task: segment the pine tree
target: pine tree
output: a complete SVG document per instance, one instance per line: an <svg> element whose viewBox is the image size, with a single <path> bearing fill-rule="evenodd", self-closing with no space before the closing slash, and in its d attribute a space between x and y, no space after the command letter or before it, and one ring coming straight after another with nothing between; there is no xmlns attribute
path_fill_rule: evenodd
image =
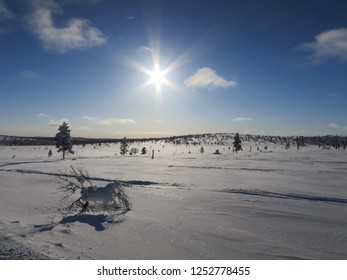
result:
<svg viewBox="0 0 347 280"><path fill-rule="evenodd" d="M240 133L236 133L235 137L234 138L233 145L233 149L236 153L241 150L242 152L242 147L241 140L239 134Z"/></svg>
<svg viewBox="0 0 347 280"><path fill-rule="evenodd" d="M128 152L129 143L127 139L125 138L127 137L124 137L121 142L120 150L120 154L122 155L126 155Z"/></svg>
<svg viewBox="0 0 347 280"><path fill-rule="evenodd" d="M65 153L66 151L72 154L74 154L74 152L72 149L72 145L70 133L69 124L64 121L62 125L58 128L59 132L56 135L55 139L56 143L56 148L58 148L58 152L63 152L63 161L65 158Z"/></svg>

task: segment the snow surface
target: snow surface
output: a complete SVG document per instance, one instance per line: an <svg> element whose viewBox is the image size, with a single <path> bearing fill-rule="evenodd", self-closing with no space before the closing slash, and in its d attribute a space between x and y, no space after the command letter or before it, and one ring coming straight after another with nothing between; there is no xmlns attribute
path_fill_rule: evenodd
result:
<svg viewBox="0 0 347 280"><path fill-rule="evenodd" d="M149 151L148 155L119 156L119 144L75 146L76 154L67 156L64 162L54 147L36 147L32 146L0 147L0 259L310 259L347 259L347 151L342 149L321 149L311 146L303 147L299 151L293 148L288 151L279 145L270 144L267 151L256 150L254 142L245 144L242 152L234 153L225 146L204 146L205 152L200 154L200 146L172 145L159 142L134 144L130 147L141 148L145 145ZM68 170L70 166L82 167L88 171L96 185L103 186L113 180L126 182L130 185L125 189L132 203L132 210L125 213L91 212L80 213L76 212L67 214L64 210L69 201L60 201L63 194L57 191L61 185L54 174ZM155 149L155 159L151 158L151 150ZM78 193L70 198L72 202L78 198ZM53 157L48 157L49 149L53 150ZM221 155L213 154L217 148Z"/></svg>

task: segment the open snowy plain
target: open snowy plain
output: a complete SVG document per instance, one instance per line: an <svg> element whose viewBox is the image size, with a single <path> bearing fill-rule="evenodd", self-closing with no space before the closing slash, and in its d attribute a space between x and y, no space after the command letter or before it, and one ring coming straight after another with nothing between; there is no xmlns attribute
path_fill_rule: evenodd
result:
<svg viewBox="0 0 347 280"><path fill-rule="evenodd" d="M179 146L159 142L135 144L131 147L155 149L155 159L150 155L120 156L118 144L95 146L74 146L75 154L63 160L54 147L34 146L0 147L0 259L347 259L347 151L342 149L320 149L315 146L302 147L300 151L293 147L288 151L279 145L270 144L266 151L248 149L253 143L245 143L242 152L234 153L225 146L205 146L205 152L200 154L200 146ZM81 167L88 171L95 185L102 186L113 180L128 182L126 190L132 204L132 211L114 213L104 212L66 213L63 209L69 205L69 201L61 200L63 194L57 190L61 185L54 174L68 170L70 166ZM48 157L48 149L53 150L53 156ZM218 148L221 155L212 154ZM77 192L70 201L79 198Z"/></svg>

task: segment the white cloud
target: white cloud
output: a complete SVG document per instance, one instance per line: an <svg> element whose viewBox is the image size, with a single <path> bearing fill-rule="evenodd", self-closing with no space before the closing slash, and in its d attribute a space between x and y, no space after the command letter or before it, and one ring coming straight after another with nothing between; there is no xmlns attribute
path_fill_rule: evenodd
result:
<svg viewBox="0 0 347 280"><path fill-rule="evenodd" d="M86 116L81 117L85 120L95 122L101 125L132 125L136 124L136 121L132 119L122 119L112 118L100 119L99 117L87 116Z"/></svg>
<svg viewBox="0 0 347 280"><path fill-rule="evenodd" d="M254 120L250 117L236 117L238 118L233 118L232 121L241 122L246 121L250 121Z"/></svg>
<svg viewBox="0 0 347 280"><path fill-rule="evenodd" d="M35 80L40 78L41 76L41 75L35 72L26 70L27 71L23 71L19 73L20 75L21 76L25 78Z"/></svg>
<svg viewBox="0 0 347 280"><path fill-rule="evenodd" d="M340 128L341 126L335 123L331 123L330 122L329 127L334 128Z"/></svg>
<svg viewBox="0 0 347 280"><path fill-rule="evenodd" d="M48 126L59 126L64 122L68 122L68 119L64 118L63 118L59 120L50 120L48 124Z"/></svg>
<svg viewBox="0 0 347 280"><path fill-rule="evenodd" d="M334 29L325 31L321 33L316 36L314 41L309 43L305 43L300 45L300 49L307 51L311 53L309 57L313 64L319 64L323 62L328 59L334 58L339 60L343 62L347 62L347 28L342 28L338 29Z"/></svg>
<svg viewBox="0 0 347 280"><path fill-rule="evenodd" d="M341 125L333 122L328 125L331 129L332 128L340 130L347 131L347 125Z"/></svg>
<svg viewBox="0 0 347 280"><path fill-rule="evenodd" d="M91 121L97 120L100 118L96 117L85 116L81 117L86 120Z"/></svg>
<svg viewBox="0 0 347 280"><path fill-rule="evenodd" d="M170 131L138 131L136 132L137 131L128 133L129 135L138 136L142 137L140 136L156 137L164 135L173 135L177 134L177 133Z"/></svg>
<svg viewBox="0 0 347 280"><path fill-rule="evenodd" d="M41 118L46 117L47 117L49 116L45 113L41 113L37 114L37 117Z"/></svg>
<svg viewBox="0 0 347 280"><path fill-rule="evenodd" d="M74 18L69 21L62 27L57 27L54 22L53 17L53 13L57 13L61 10L56 7L54 2L50 2L50 6L39 1L34 7L34 11L27 19L28 25L31 31L36 34L43 44L44 48L59 53L64 53L74 49L78 49L82 50L101 45L105 43L106 39L103 34L99 29L92 27L87 19Z"/></svg>
<svg viewBox="0 0 347 280"><path fill-rule="evenodd" d="M219 88L217 87L225 88L234 87L238 85L239 84L235 81L229 80L229 81L218 75L217 75L216 71L208 67L204 67L199 69L193 74L184 80L184 83L187 88L195 89L198 88Z"/></svg>
<svg viewBox="0 0 347 280"><path fill-rule="evenodd" d="M0 0L0 20L4 19L5 20L13 20L17 17L16 16L7 6L6 3L2 0Z"/></svg>
<svg viewBox="0 0 347 280"><path fill-rule="evenodd" d="M134 120L130 119L102 119L104 120L100 120L98 123L102 125L115 125L113 124L122 125L133 125L137 123Z"/></svg>
<svg viewBox="0 0 347 280"><path fill-rule="evenodd" d="M86 126L82 126L80 127L76 127L75 130L83 131L88 130L90 130L90 128Z"/></svg>
<svg viewBox="0 0 347 280"><path fill-rule="evenodd" d="M151 53L154 51L152 49L146 46L142 46L138 48L137 47L137 52L141 53L146 52Z"/></svg>

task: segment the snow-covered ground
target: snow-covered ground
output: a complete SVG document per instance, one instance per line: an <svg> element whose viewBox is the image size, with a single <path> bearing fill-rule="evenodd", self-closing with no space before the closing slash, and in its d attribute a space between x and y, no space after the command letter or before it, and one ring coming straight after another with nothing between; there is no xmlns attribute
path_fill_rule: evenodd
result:
<svg viewBox="0 0 347 280"><path fill-rule="evenodd" d="M245 144L242 152L234 153L225 146L205 146L205 153L200 153L200 146L178 146L157 142L132 145L140 150L145 145L149 151L155 150L155 159L150 155L120 156L118 144L97 146L73 146L76 153L62 161L60 156L53 147L0 147L0 259L223 259L347 259L347 149L320 149L310 146L287 151L279 145L269 144L267 150L256 150L255 145ZM107 184L107 180L119 180L129 183L126 191L132 203L132 210L124 213L91 212L66 214L63 209L69 205L67 201L60 201L63 194L57 191L61 185L54 174L68 170L70 166L83 167L100 187ZM54 156L48 158L48 151L51 148ZM213 154L217 148L222 154ZM71 200L78 198L77 193Z"/></svg>

